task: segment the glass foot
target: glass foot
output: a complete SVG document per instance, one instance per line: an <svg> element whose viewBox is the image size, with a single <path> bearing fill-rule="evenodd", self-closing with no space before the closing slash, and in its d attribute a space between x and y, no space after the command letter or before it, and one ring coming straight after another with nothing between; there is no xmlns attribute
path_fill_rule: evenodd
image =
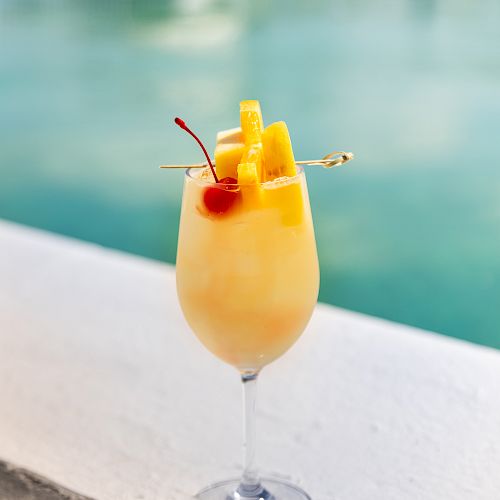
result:
<svg viewBox="0 0 500 500"><path fill-rule="evenodd" d="M216 483L205 488L198 493L195 498L199 500L311 500L310 496L297 486L281 480L268 478L261 479L262 489L257 493L250 496L243 496L236 491L240 483L239 479L228 480Z"/></svg>

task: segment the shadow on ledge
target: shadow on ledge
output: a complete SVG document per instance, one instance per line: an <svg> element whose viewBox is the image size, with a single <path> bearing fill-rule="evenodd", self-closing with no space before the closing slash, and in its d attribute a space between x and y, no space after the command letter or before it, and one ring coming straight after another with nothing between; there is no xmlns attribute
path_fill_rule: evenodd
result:
<svg viewBox="0 0 500 500"><path fill-rule="evenodd" d="M80 495L54 483L36 474L21 468L12 465L0 460L0 496L1 500L92 500L91 498Z"/></svg>

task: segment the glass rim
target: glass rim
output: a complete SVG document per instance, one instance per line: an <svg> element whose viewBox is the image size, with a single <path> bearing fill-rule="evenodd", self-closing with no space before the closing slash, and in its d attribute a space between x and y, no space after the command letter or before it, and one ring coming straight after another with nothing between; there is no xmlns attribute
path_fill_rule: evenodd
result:
<svg viewBox="0 0 500 500"><path fill-rule="evenodd" d="M211 180L201 179L192 175L196 171L200 171L210 167L200 167L190 167L185 170L185 178L195 182L203 186L208 186L224 188L231 187L239 188L241 185L237 183L217 184L214 182L213 175L209 176ZM286 177L284 176L282 181L279 181L280 184L291 184L295 182L304 176L304 168L296 163L297 173L294 177ZM251 185L258 186L269 185L276 181L269 181L261 182Z"/></svg>

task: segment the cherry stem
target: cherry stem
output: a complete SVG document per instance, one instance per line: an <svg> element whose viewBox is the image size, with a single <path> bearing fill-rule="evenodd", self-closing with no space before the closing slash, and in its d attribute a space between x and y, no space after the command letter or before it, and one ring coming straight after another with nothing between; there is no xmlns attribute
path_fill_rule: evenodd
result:
<svg viewBox="0 0 500 500"><path fill-rule="evenodd" d="M219 183L219 180L217 176L213 165L211 161L210 157L207 152L206 149L200 139L193 133L182 119L177 116L174 121L181 128L190 134L198 143L202 149L205 155L213 175L216 183Z"/></svg>

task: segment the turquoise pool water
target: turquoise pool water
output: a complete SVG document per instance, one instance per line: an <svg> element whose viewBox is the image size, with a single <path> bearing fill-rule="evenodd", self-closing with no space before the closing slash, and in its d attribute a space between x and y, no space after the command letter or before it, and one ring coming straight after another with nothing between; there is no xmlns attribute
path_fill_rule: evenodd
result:
<svg viewBox="0 0 500 500"><path fill-rule="evenodd" d="M215 131L237 125L239 99L260 98L266 121L287 120L298 159L316 157L338 148L356 152L356 162L338 171L311 170L308 176L322 272L321 301L500 348L500 74L500 3L494 0L473 3L435 0L307 2L137 1L0 1L0 217L174 263L183 173L157 170L161 162L196 162L202 159L196 145L172 124L172 116L182 115L213 148Z"/></svg>

